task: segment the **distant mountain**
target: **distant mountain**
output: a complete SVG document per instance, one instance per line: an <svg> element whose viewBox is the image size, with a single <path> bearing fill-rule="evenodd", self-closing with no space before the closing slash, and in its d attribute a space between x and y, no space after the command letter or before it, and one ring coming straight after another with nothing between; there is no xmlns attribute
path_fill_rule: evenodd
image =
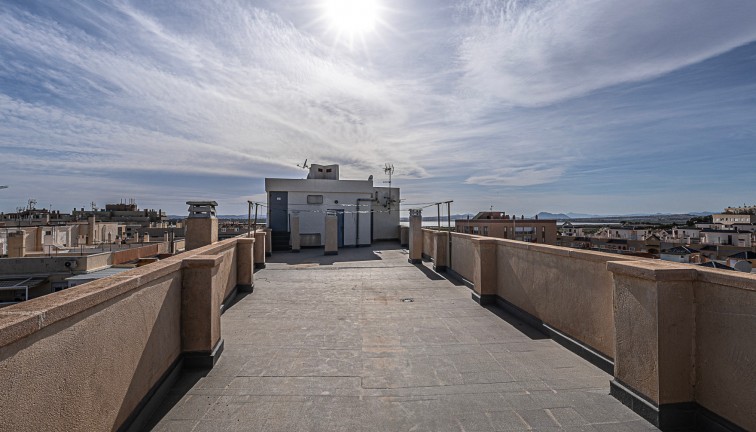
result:
<svg viewBox="0 0 756 432"><path fill-rule="evenodd" d="M596 219L600 218L645 217L653 217L676 216L682 215L699 216L708 216L716 213L705 211L703 212L673 213L638 213L605 215L576 213L571 212L565 213L558 213L542 212L538 213L538 218L553 219Z"/></svg>
<svg viewBox="0 0 756 432"><path fill-rule="evenodd" d="M561 213L557 214L546 212L540 212L535 216L539 219L549 219L564 220L572 218L566 214Z"/></svg>
<svg viewBox="0 0 756 432"><path fill-rule="evenodd" d="M592 218L601 217L600 215L590 214L586 214L569 212L565 214L570 218L576 219L585 218Z"/></svg>

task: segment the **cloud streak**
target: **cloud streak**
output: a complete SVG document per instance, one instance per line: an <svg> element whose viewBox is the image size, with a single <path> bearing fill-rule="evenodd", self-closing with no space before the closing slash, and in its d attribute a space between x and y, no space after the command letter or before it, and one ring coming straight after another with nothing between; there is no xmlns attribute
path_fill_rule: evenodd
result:
<svg viewBox="0 0 756 432"><path fill-rule="evenodd" d="M546 105L618 84L646 80L704 60L735 48L756 39L756 27L752 25L756 12L756 3L732 0L721 2L694 2L678 0L660 2L651 0L628 2L620 0L583 1L577 0L558 0L542 2L523 2L511 0L503 2L473 1L460 9L472 19L464 31L465 37L459 48L465 71L464 87L515 105L533 106Z"/></svg>
<svg viewBox="0 0 756 432"><path fill-rule="evenodd" d="M396 164L399 183L434 195L424 200L454 198L441 194L476 196L480 205L504 191L517 198L538 191L545 196L564 188L596 187L585 180L588 171L602 176L608 169L594 170L598 159L605 167L620 166L630 144L635 155L648 158L669 158L669 152L703 148L717 138L716 134L675 143L664 137L707 126L737 143L752 139L754 131L745 121L755 113L754 103L737 96L754 84L752 77L726 89L719 69L737 66L726 62L706 66L715 58L756 39L756 7L747 2L670 2L570 1L514 2L474 1L463 4L418 0L413 9L397 12L387 0L385 21L395 23L359 51L332 44L331 36L306 23L313 20L311 9L250 2L188 2L167 6L141 1L81 2L71 5L25 2L5 8L0 17L0 167L9 178L36 179L2 193L0 205L11 208L31 194L44 201L61 195L54 190L68 179L80 189L79 202L136 195L159 207L160 197L227 196L234 211L243 211L243 197L262 193L261 177L303 175L293 165L304 160L341 164L344 177L378 176L385 161ZM667 82L664 77L691 68L690 76ZM443 190L427 192L428 182L447 185ZM696 83L705 78L718 85Z"/></svg>

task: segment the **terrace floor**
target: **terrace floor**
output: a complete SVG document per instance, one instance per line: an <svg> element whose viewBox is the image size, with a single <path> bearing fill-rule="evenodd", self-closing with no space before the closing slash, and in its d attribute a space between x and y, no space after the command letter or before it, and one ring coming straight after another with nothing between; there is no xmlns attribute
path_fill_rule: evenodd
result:
<svg viewBox="0 0 756 432"><path fill-rule="evenodd" d="M273 254L264 270L255 273L255 292L244 296L221 317L225 349L216 367L208 372L185 371L151 422L154 431L558 431L639 431L658 430L609 395L610 376L529 327L495 309L482 308L472 300L468 287L453 283L433 272L428 265L417 266L407 263L407 252L391 242L368 248L342 249L337 256L323 256L322 249Z"/></svg>

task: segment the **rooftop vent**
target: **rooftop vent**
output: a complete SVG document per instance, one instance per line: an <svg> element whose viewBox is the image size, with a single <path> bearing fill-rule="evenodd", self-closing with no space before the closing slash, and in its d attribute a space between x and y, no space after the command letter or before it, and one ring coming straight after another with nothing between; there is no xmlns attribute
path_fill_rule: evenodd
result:
<svg viewBox="0 0 756 432"><path fill-rule="evenodd" d="M188 218L212 218L216 217L216 213L217 201L187 201L186 204L189 205L189 214Z"/></svg>

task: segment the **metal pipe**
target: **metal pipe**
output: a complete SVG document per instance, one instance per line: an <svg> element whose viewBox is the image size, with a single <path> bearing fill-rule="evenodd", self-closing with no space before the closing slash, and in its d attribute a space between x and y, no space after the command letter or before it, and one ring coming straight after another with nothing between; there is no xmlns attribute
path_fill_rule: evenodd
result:
<svg viewBox="0 0 756 432"><path fill-rule="evenodd" d="M452 269L452 239L451 232L452 234L451 225L451 220L450 205L452 201L446 201L447 208L448 238L448 244L447 251L448 249L447 258L447 265L449 269Z"/></svg>
<svg viewBox="0 0 756 432"><path fill-rule="evenodd" d="M247 236L248 238L251 237L251 210L252 202L248 200L248 231Z"/></svg>
<svg viewBox="0 0 756 432"><path fill-rule="evenodd" d="M258 203L255 202L255 208L254 225L254 229L256 232L257 228L257 224L258 208Z"/></svg>

